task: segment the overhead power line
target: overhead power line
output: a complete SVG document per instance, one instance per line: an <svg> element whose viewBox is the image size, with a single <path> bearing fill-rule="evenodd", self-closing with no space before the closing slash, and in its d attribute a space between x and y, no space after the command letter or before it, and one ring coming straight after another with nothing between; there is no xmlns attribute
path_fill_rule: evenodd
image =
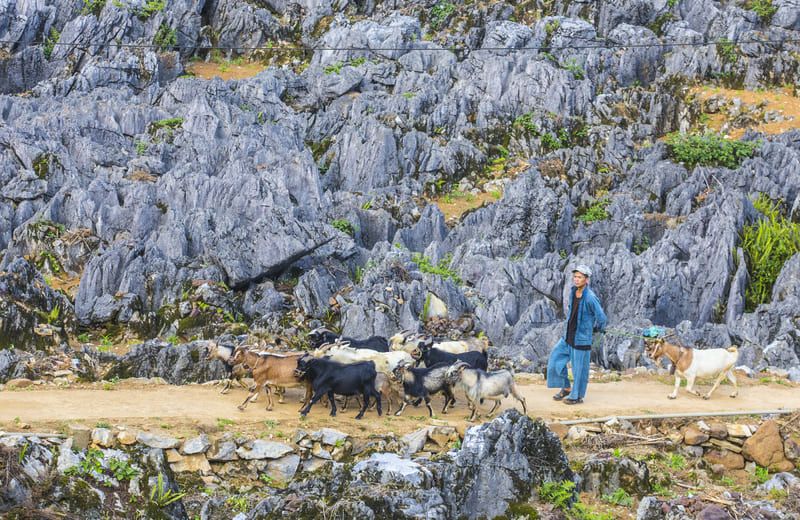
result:
<svg viewBox="0 0 800 520"><path fill-rule="evenodd" d="M348 52L384 52L399 51L438 52L442 51L453 52L495 52L504 51L509 52L540 51L610 49L659 48L721 46L738 46L747 44L778 45L800 43L800 39L789 38L785 39L744 39L730 40L726 39L695 42L659 42L625 43L607 41L574 45L546 45L515 47L487 47L471 48L463 46L410 48L406 47L361 47L357 46L337 47L311 47L292 45L232 46L174 45L110 42L106 43L60 42L48 42L38 41L30 42L26 45L49 45L81 48L98 47L144 49L156 49L206 51L218 50L223 51L259 51L282 52L315 52L319 51ZM21 43L16 41L0 40L0 44L11 45Z"/></svg>

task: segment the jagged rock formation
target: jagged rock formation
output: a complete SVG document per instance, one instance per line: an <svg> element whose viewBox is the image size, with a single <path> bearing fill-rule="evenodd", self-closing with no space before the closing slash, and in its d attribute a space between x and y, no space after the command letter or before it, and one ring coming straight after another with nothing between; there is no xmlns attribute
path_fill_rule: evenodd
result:
<svg viewBox="0 0 800 520"><path fill-rule="evenodd" d="M532 368L539 366L560 331L570 266L579 261L595 266L594 284L618 332L652 324L676 327L682 338L702 346L741 345L743 365L793 367L800 356L798 257L784 265L771 302L745 313L748 278L740 237L743 227L760 217L751 201L757 192L784 201L789 217L800 215L800 132L744 137L761 146L735 169L677 164L659 139L669 132L689 129L699 116L685 98L685 86L697 81L753 88L798 83L800 21L796 0L773 0L774 14L764 18L733 3L702 0L665 1L436 3L167 1L165 5L140 1L70 3L56 0L44 3L5 2L0 15L0 270L14 274L25 256L44 274L81 281L68 303L52 293L34 306L46 314L59 305L58 325L124 324L150 337L169 330L176 334L203 321L254 323L288 336L300 329L281 318L293 306L318 319L335 310L347 335L362 336L417 327L429 292L446 303L452 319L469 313L497 347L493 353ZM274 65L253 78L228 82L183 76L192 57L211 58L207 45L243 48L226 54L266 60ZM502 186L502 197L451 225L429 199L464 182L491 190ZM606 367L623 368L643 363L640 343L624 334L608 334L597 360ZM0 337L29 331L33 322L12 310L18 297L0 285ZM447 265L458 277L445 278L422 272L413 252ZM607 197L608 220L580 219L591 204Z"/></svg>

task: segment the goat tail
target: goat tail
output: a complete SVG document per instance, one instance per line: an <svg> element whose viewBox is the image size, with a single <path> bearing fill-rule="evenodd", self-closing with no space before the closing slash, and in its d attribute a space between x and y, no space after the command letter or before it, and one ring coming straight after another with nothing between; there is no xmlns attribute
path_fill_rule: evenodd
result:
<svg viewBox="0 0 800 520"><path fill-rule="evenodd" d="M738 348L736 346L732 346L726 349L726 350L731 353L736 353L738 352Z"/></svg>

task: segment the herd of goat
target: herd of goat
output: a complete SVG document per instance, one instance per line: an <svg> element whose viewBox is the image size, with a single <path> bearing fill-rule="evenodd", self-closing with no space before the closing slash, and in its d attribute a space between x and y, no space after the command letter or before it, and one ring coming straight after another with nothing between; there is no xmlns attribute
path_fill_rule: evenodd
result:
<svg viewBox="0 0 800 520"><path fill-rule="evenodd" d="M378 415L382 415L382 400L387 406L387 413L391 413L393 401L400 403L395 415L400 415L409 403L418 405L423 401L432 417L431 396L440 393L444 396L443 414L455 401L453 391L456 386L463 388L471 413L469 420L475 420L478 413L477 405L487 400L495 401L488 415L492 416L503 398L511 394L522 404L523 412L527 413L526 402L515 386L513 374L507 370L488 371L488 340L484 338L471 338L455 341L436 341L429 336L403 331L389 338L375 336L362 340L340 337L328 329L318 327L307 335L313 350L301 352L282 352L257 350L243 345L236 346L214 343L208 354L208 360L221 359L225 364L230 374L221 393L228 392L234 380L250 391L238 409L242 410L264 390L267 397L267 410L273 410L273 393L279 394L279 403L283 402L283 390L292 387L304 387L305 395L300 413L304 417L321 398L327 398L331 417L337 413L335 395L361 397L361 407L356 419L361 419L373 399ZM255 384L249 386L242 380L251 376Z"/></svg>

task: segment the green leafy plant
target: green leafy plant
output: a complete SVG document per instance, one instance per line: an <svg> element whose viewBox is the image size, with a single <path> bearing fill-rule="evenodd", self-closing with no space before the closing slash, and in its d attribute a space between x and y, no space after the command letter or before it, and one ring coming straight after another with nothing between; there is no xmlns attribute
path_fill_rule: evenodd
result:
<svg viewBox="0 0 800 520"><path fill-rule="evenodd" d="M721 38L716 45L716 49L719 56L723 63L734 64L739 60L735 43L726 38Z"/></svg>
<svg viewBox="0 0 800 520"><path fill-rule="evenodd" d="M84 15L92 14L98 18L104 9L106 0L84 0L82 9L81 14Z"/></svg>
<svg viewBox="0 0 800 520"><path fill-rule="evenodd" d="M153 39L153 44L157 46L159 50L167 50L177 45L177 30L170 27L166 22L162 22Z"/></svg>
<svg viewBox="0 0 800 520"><path fill-rule="evenodd" d="M432 260L428 257L420 253L412 253L411 258L413 262L417 264L421 272L438 275L446 279L450 279L455 283L459 285L463 282L456 272L450 269L449 265L452 261L452 255L450 252L442 258L437 264L433 264Z"/></svg>
<svg viewBox="0 0 800 520"><path fill-rule="evenodd" d="M373 200L371 199L362 204L361 209L364 210L369 210L372 208L373 204Z"/></svg>
<svg viewBox="0 0 800 520"><path fill-rule="evenodd" d="M579 213L577 219L586 224L599 221L606 220L611 216L606 210L606 208L612 201L608 198L602 198L589 205L584 211Z"/></svg>
<svg viewBox="0 0 800 520"><path fill-rule="evenodd" d="M626 490L622 488L618 488L611 494L607 494L602 496L602 500L605 502L621 506L630 507L633 503L634 500Z"/></svg>
<svg viewBox="0 0 800 520"><path fill-rule="evenodd" d="M163 508L183 498L186 494L185 492L176 492L173 490L166 487L164 482L163 475L159 473L156 484L151 489L149 497L150 503L160 508Z"/></svg>
<svg viewBox="0 0 800 520"><path fill-rule="evenodd" d="M108 460L109 468L115 479L119 481L131 480L139 474L138 470L132 466L127 461L115 458L111 458Z"/></svg>
<svg viewBox="0 0 800 520"><path fill-rule="evenodd" d="M326 74L338 74L340 73L343 66L343 62L338 61L334 63L325 67L324 66L323 72Z"/></svg>
<svg viewBox="0 0 800 520"><path fill-rule="evenodd" d="M742 231L742 246L744 250L750 279L745 296L747 310L752 311L760 304L770 302L774 284L785 262L800 251L800 225L784 218L780 213L779 206L762 194L754 202L754 207L767 217L751 225L745 226Z"/></svg>
<svg viewBox="0 0 800 520"><path fill-rule="evenodd" d="M528 112L516 118L513 123L513 126L520 128L527 132L529 134L534 136L538 136L539 130L533 119L534 117L532 113Z"/></svg>
<svg viewBox="0 0 800 520"><path fill-rule="evenodd" d="M414 98L416 94L417 93L409 91L407 92L402 93L402 95L405 99L410 100Z"/></svg>
<svg viewBox="0 0 800 520"><path fill-rule="evenodd" d="M47 321L49 324L53 324L58 322L60 316L60 312L61 312L60 306L57 305L52 308L47 315Z"/></svg>
<svg viewBox="0 0 800 520"><path fill-rule="evenodd" d="M331 225L336 229L342 232L351 236L354 236L355 232L354 226L346 219L336 219L331 221Z"/></svg>
<svg viewBox="0 0 800 520"><path fill-rule="evenodd" d="M568 510L575 496L575 482L568 480L557 482L546 482L541 485L538 490L539 497L541 500L554 505L557 509Z"/></svg>
<svg viewBox="0 0 800 520"><path fill-rule="evenodd" d="M752 157L760 145L760 142L751 142L728 140L717 134L687 134L673 133L668 136L666 140L669 152L673 159L684 164L691 170L697 165L710 166L720 166L733 169L738 167L744 159Z"/></svg>
<svg viewBox="0 0 800 520"><path fill-rule="evenodd" d="M772 0L749 0L746 4L746 8L753 11L765 22L769 22L772 18L778 8L773 5Z"/></svg>
<svg viewBox="0 0 800 520"><path fill-rule="evenodd" d="M137 11L137 16L142 19L146 19L156 13L164 10L166 6L166 0L147 0L143 6Z"/></svg>
<svg viewBox="0 0 800 520"><path fill-rule="evenodd" d="M248 502L246 496L232 496L226 499L226 504L234 510L238 512L247 512L248 508Z"/></svg>
<svg viewBox="0 0 800 520"><path fill-rule="evenodd" d="M81 334L77 336L77 340L81 343L87 343L91 340L88 333L81 333Z"/></svg>
<svg viewBox="0 0 800 520"><path fill-rule="evenodd" d="M174 118L169 118L160 120L150 123L149 127L149 131L151 134L155 132L160 129L175 129L180 127L183 123L185 119L178 117Z"/></svg>
<svg viewBox="0 0 800 520"><path fill-rule="evenodd" d="M217 426L220 428L224 428L231 425L235 424L235 421L229 419L223 418L217 418Z"/></svg>
<svg viewBox="0 0 800 520"><path fill-rule="evenodd" d="M366 58L362 56L363 57L358 57L351 60L350 60L349 64L354 67L357 67L362 65L366 63Z"/></svg>
<svg viewBox="0 0 800 520"><path fill-rule="evenodd" d="M763 484L769 480L769 472L767 468L760 466L756 466L755 470L754 477L757 483Z"/></svg>
<svg viewBox="0 0 800 520"><path fill-rule="evenodd" d="M135 147L137 155L140 156L144 155L147 151L148 146L147 142L139 140L135 141Z"/></svg>
<svg viewBox="0 0 800 520"><path fill-rule="evenodd" d="M18 455L18 464L22 464L27 454L28 449L29 447L29 443L25 442L22 446L20 451Z"/></svg>
<svg viewBox="0 0 800 520"><path fill-rule="evenodd" d="M563 64L562 63L562 68L571 72L576 80L583 80L586 75L584 70L581 66L576 59L572 58Z"/></svg>
<svg viewBox="0 0 800 520"><path fill-rule="evenodd" d="M672 453L669 457L666 462L667 466L674 470L681 470L686 468L686 460L681 454Z"/></svg>
<svg viewBox="0 0 800 520"><path fill-rule="evenodd" d="M43 51L45 58L49 60L52 54L53 49L60 38L60 32L53 27L51 27L48 35L44 42L43 47Z"/></svg>
<svg viewBox="0 0 800 520"><path fill-rule="evenodd" d="M106 352L113 347L113 341L111 337L107 335L103 335L100 340L100 345L97 349L102 352Z"/></svg>
<svg viewBox="0 0 800 520"><path fill-rule="evenodd" d="M438 30L443 27L448 18L456 11L456 7L453 3L440 1L432 8L431 8L429 21L430 25L433 30Z"/></svg>

